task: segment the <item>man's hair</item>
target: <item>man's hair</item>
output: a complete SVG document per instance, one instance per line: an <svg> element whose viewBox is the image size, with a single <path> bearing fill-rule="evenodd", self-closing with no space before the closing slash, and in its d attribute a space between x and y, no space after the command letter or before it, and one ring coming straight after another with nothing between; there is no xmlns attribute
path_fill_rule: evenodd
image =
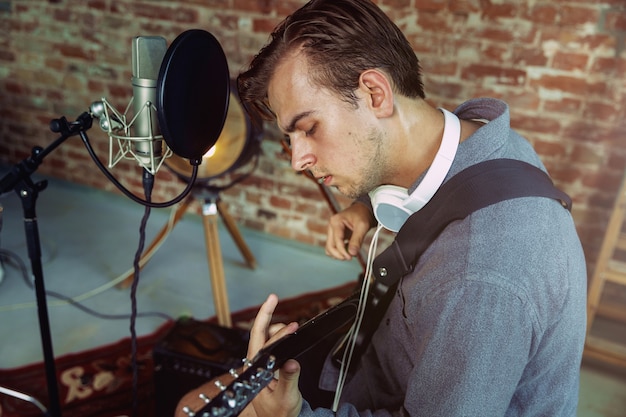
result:
<svg viewBox="0 0 626 417"><path fill-rule="evenodd" d="M369 69L380 69L390 76L393 90L410 98L425 97L418 58L401 30L370 0L312 0L284 20L273 32L269 41L252 60L248 70L238 76L238 86L240 97L245 106L270 120L275 117L268 105L267 91L269 82L276 68L288 53L301 49L307 59L310 71L308 75L315 84L337 92L345 101L356 105L355 91L358 87L359 79L362 72Z"/></svg>

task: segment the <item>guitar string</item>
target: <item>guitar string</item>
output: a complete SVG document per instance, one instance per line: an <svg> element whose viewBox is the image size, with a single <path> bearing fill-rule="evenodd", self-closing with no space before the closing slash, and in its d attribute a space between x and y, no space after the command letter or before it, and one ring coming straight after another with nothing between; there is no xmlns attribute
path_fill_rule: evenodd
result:
<svg viewBox="0 0 626 417"><path fill-rule="evenodd" d="M353 324L345 337L347 341L347 346L343 353L338 379L337 386L332 407L333 412L337 411L340 399L344 385L347 379L349 366L352 360L353 353L355 348L358 336L365 312L370 286L372 279L372 268L377 249L379 234L384 227L379 223L373 236L369 247L364 278L362 284L355 320Z"/></svg>

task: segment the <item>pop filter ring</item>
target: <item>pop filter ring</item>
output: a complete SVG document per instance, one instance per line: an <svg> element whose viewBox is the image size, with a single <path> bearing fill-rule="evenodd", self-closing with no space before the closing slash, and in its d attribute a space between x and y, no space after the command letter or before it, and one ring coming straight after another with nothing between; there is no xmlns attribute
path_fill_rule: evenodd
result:
<svg viewBox="0 0 626 417"><path fill-rule="evenodd" d="M168 49L161 65L157 82L157 115L161 132L168 146L176 155L189 159L192 164L196 161L201 161L202 157L218 140L226 119L230 93L230 76L226 58L220 44L212 34L199 28L182 32L174 41Z"/></svg>
<svg viewBox="0 0 626 417"><path fill-rule="evenodd" d="M190 193L197 178L198 166L202 161L202 155L215 144L222 130L228 109L230 90L230 78L226 58L220 44L210 33L203 30L193 29L180 34L167 50L161 65L157 82L157 115L161 132L169 148L178 155L186 157L192 166L192 173L187 185L181 194L168 202L156 203L139 198L124 187L104 166L96 156L85 132L81 130L80 135L91 157L103 173L121 192L132 200L144 206L155 208L166 208L178 203ZM201 111L208 108L208 114L217 113L219 118L214 124L207 124L207 116Z"/></svg>
<svg viewBox="0 0 626 417"><path fill-rule="evenodd" d="M263 120L257 113L251 112L246 108L246 104L241 101L237 88L236 79L230 79L230 100L226 119L220 136L216 142L215 146L219 146L225 140L230 144L241 145L241 149L229 149L233 154L228 156L231 160L228 165L221 165L225 168L218 170L214 168L220 166L220 161L212 167L210 164L214 157L226 153L222 150L207 159L208 168L203 169L200 167L195 181L196 185L203 186L218 191L226 190L242 181L254 172L258 164L259 155L264 134ZM186 166L186 160L175 155L164 160L164 165L169 169L183 182L189 183L192 172L191 167ZM249 165L251 160L253 165L246 172L238 173L236 177L223 185L217 185L212 181L221 179L246 165ZM242 119L244 131L242 135L231 134L232 123L240 118ZM237 110L232 110L234 105ZM204 171L211 172L207 175Z"/></svg>

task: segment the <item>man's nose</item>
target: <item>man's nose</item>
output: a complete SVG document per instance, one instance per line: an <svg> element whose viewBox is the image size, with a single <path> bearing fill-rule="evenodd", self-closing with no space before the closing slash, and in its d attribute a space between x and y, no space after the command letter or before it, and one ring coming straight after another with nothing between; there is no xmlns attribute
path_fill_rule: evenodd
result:
<svg viewBox="0 0 626 417"><path fill-rule="evenodd" d="M310 168L315 164L316 160L312 147L304 140L291 140L291 152L292 154L291 161L293 169L297 171L303 171Z"/></svg>

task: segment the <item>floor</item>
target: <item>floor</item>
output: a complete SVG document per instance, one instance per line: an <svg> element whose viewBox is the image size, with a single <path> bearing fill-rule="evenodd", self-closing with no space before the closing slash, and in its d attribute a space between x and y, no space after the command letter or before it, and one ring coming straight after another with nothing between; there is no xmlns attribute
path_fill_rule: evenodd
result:
<svg viewBox="0 0 626 417"><path fill-rule="evenodd" d="M97 317L53 297L48 297L48 308L55 356L88 349L129 337L130 290L113 285L131 268L139 237L139 226L144 209L124 197L49 178L49 184L37 201L37 220L42 251L43 279L47 290L77 300L84 306L108 317ZM283 298L338 285L356 279L361 270L357 261L345 262L332 260L325 256L322 249L284 240L244 228L240 230L257 263L256 269L249 268L233 239L220 222L219 236L230 309L234 311L260 304L271 291ZM201 319L215 315L209 277L203 225L200 216L186 215L178 222L156 254L142 270L137 293L138 317L136 327L138 335L149 334L169 317L176 318L186 314ZM0 270L0 368L12 368L42 360L35 293L14 266L5 264ZM584 363L582 370L578 417L609 417L626 416L626 372ZM23 259L29 269L21 200L11 192L0 196L3 222L0 228L0 248L12 251ZM146 246L168 221L172 209L153 209L146 230ZM33 180L46 179L35 174ZM0 167L0 175L8 169Z"/></svg>

